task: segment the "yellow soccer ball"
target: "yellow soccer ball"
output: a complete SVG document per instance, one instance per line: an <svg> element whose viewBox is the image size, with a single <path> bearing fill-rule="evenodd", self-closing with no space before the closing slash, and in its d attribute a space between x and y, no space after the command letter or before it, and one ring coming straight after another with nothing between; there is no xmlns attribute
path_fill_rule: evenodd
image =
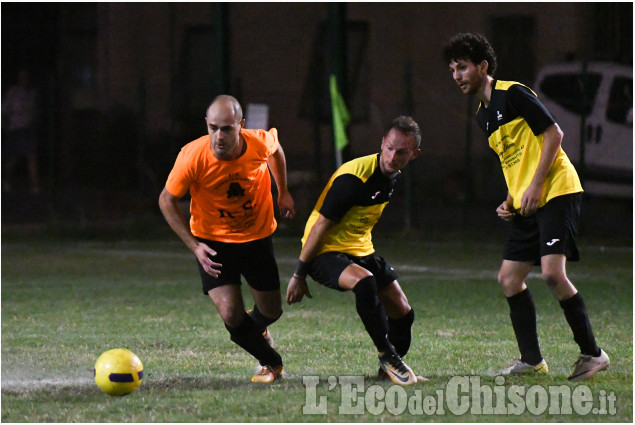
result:
<svg viewBox="0 0 635 425"><path fill-rule="evenodd" d="M143 365L139 358L130 350L121 348L106 350L97 360L94 370L94 378L98 387L109 395L117 396L121 396L129 394L135 391L141 385L143 377Z"/></svg>

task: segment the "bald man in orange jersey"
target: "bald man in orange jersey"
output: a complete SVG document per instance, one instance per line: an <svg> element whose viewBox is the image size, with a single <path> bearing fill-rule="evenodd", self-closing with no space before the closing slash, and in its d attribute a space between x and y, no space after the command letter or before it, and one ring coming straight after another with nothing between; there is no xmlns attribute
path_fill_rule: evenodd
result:
<svg viewBox="0 0 635 425"><path fill-rule="evenodd" d="M282 217L291 218L295 215L294 201L287 188L286 161L275 127L268 131L244 129L242 108L236 99L227 95L220 95L209 106L205 118L209 134L191 142L182 148L159 199L159 206L168 224L196 256L203 285L203 291L214 303L233 341L257 359L263 367L252 378L253 382L270 383L282 375L282 359L273 346L267 327L281 317L280 281L272 244L272 235L277 226L271 192L270 169L278 188L278 204ZM251 289L255 304L248 314L245 310L241 289L241 275L245 278ZM189 190L191 197L189 226L180 208L178 202Z"/></svg>

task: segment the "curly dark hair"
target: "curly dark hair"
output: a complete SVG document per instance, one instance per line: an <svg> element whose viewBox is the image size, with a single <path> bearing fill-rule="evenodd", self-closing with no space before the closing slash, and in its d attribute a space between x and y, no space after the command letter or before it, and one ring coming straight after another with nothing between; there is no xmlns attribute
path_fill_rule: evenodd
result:
<svg viewBox="0 0 635 425"><path fill-rule="evenodd" d="M475 64L479 64L484 60L488 62L488 74L492 76L494 75L497 65L496 55L492 47L486 38L482 34L476 33L459 33L450 39L443 49L443 57L447 65L454 60L463 60L467 59Z"/></svg>

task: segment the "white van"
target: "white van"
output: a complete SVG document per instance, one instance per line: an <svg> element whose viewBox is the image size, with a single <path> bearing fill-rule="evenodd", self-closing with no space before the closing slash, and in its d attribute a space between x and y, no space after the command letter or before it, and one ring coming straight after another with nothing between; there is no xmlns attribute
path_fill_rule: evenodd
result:
<svg viewBox="0 0 635 425"><path fill-rule="evenodd" d="M625 198L633 198L633 92L632 67L608 62L592 62L584 64L573 62L546 66L539 71L534 88L539 98L554 117L564 133L563 148L578 170L586 193L590 195ZM584 150L581 149L582 134L584 138Z"/></svg>

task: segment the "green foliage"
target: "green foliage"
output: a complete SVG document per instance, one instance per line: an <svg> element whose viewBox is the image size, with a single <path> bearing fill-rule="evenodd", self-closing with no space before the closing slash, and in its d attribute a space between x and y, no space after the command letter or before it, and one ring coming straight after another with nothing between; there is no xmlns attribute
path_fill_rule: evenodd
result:
<svg viewBox="0 0 635 425"><path fill-rule="evenodd" d="M595 394L613 392L617 399L617 415L531 415L481 415L470 412L457 416L446 410L443 415L418 416L406 411L396 416L385 410L376 416L366 410L361 414L340 414L342 394L328 388L329 377L364 376L366 388L378 384L387 390L390 386L373 379L379 369L372 344L355 312L352 294L329 290L310 282L313 298L285 308L283 317L270 328L285 363L285 379L268 386L250 383L257 362L232 343L211 302L202 294L194 257L177 241L116 241L56 240L4 241L2 245L2 422L502 422L632 422L633 319L631 248L583 247L583 261L568 265L569 276L585 298L599 344L613 359L610 369L583 383ZM405 360L417 372L431 380L403 390L409 395L435 396L455 376L481 375L483 384L495 385L489 374L509 364L518 355L506 303L496 283L500 246L485 243L453 244L396 239L375 241L376 247L400 272L400 282L416 312L412 349ZM579 353L559 306L537 274L529 279L538 312L539 337L551 374L546 377L507 378L504 385L578 386L566 380ZM109 348L125 347L135 352L144 363L145 379L138 391L126 397L110 397L101 392L92 380L92 370L98 355ZM283 293L299 252L298 239L275 239ZM303 415L307 392L302 376L319 376L318 396L327 396L327 414ZM243 287L247 306L253 305L247 287Z"/></svg>

